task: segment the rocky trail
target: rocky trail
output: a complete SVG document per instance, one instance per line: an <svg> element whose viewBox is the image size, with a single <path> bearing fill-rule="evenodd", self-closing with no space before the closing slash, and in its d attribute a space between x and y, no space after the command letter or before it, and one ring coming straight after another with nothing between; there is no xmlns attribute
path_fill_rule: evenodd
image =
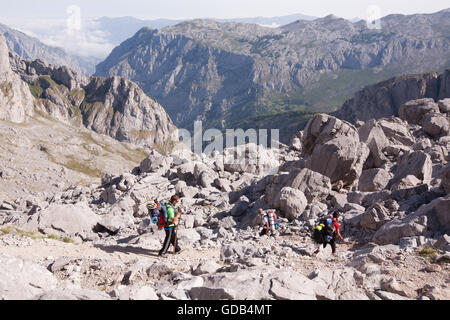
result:
<svg viewBox="0 0 450 320"><path fill-rule="evenodd" d="M184 248L182 252L176 255L170 254L163 258L157 256L159 247L125 243L124 239L119 239L115 244L107 245L99 243L66 243L53 239L37 239L13 233L0 235L0 255L11 256L32 262L53 272L57 281L54 289L61 288L72 288L72 293L59 293L53 297L58 299L75 298L87 298L91 299L108 298L108 293L119 298L125 282L127 285L138 283L135 295L132 299L157 298L151 290L145 293L144 285L154 285L157 280L148 278L149 266L165 266L163 273L171 274L176 273L187 275L195 274L200 265L214 264L218 267L226 268L228 264L221 261L221 248ZM431 264L427 259L412 251L403 252L399 251L390 256L372 255L371 259L376 260L381 267L379 277L385 279L384 291L379 291L378 296L374 295L373 299L425 299L428 289L430 298L447 299L446 293L435 289L450 281L450 267L447 263L442 266ZM304 248L305 240L295 236L278 236L275 241L264 237L262 241L271 241L273 245L281 249L282 254L270 260L253 261L253 268L274 264L280 271L287 268L306 277L330 275L352 263L354 255L361 251L361 245L346 243L338 244L338 257L332 257L330 247L315 257L302 254L300 248ZM78 288L82 288L83 295L73 293ZM128 236L126 240L139 238L139 235ZM147 269L147 274L142 278L142 269ZM359 299L363 296L353 295L351 299ZM348 284L344 276L344 286ZM106 293L99 296L99 292ZM126 296L130 298L130 291ZM162 298L171 298L163 295Z"/></svg>

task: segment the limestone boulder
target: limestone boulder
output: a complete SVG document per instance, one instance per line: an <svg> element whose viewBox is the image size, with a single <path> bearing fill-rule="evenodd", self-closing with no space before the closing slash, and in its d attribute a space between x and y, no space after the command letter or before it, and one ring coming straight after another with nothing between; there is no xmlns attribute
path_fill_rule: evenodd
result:
<svg viewBox="0 0 450 320"><path fill-rule="evenodd" d="M319 173L306 168L301 169L293 169L288 176L284 186L299 190L305 195L309 203L315 202L319 202L323 200L328 196L331 191L331 182L329 178Z"/></svg>
<svg viewBox="0 0 450 320"><path fill-rule="evenodd" d="M308 162L308 168L330 178L331 184L333 185L341 182L343 186L353 186L357 183L362 172L363 166L369 154L369 148L364 144L359 142L359 139L355 139L347 137L340 137L327 142L322 145L317 145L314 150Z"/></svg>
<svg viewBox="0 0 450 320"><path fill-rule="evenodd" d="M284 217L291 221L297 219L303 212L308 204L308 202L304 194L299 190L288 187L284 187L280 192L279 207L280 211L282 212Z"/></svg>
<svg viewBox="0 0 450 320"><path fill-rule="evenodd" d="M56 289L57 284L57 280L50 271L43 267L30 261L4 254L0 254L0 298L3 300L29 300L40 294L44 293L51 290Z"/></svg>
<svg viewBox="0 0 450 320"><path fill-rule="evenodd" d="M339 182L345 186L350 186L356 183L361 173L363 165L369 155L369 149L365 144L360 142L360 138L358 132L354 126L344 121L342 121L334 117L322 114L318 114L311 119L304 131L302 142L304 154L310 157L305 166L312 170L328 177L333 185Z"/></svg>
<svg viewBox="0 0 450 320"><path fill-rule="evenodd" d="M164 172L168 170L171 166L173 162L173 160L171 157L167 157L163 156L156 151L157 150L152 150L148 157L142 161L139 167L141 173L153 172L157 172L159 171Z"/></svg>
<svg viewBox="0 0 450 320"><path fill-rule="evenodd" d="M420 207L417 211L408 215L402 219L398 219L396 218L382 226L375 234L373 238L374 242L381 245L390 244L398 244L401 238L419 236L423 235L426 236L428 232L435 232L446 233L450 231L450 196L440 198Z"/></svg>
<svg viewBox="0 0 450 320"><path fill-rule="evenodd" d="M370 155L369 156L372 160L375 168L379 168L388 161L387 157L383 153L384 148L388 146L390 143L383 130L379 125L376 120L370 120L361 127L358 130L360 141L365 143L369 147L370 151Z"/></svg>
<svg viewBox="0 0 450 320"><path fill-rule="evenodd" d="M424 119L423 124L423 128L424 132L434 138L437 138L441 136L445 136L449 134L450 130L450 117L440 114L430 114Z"/></svg>
<svg viewBox="0 0 450 320"><path fill-rule="evenodd" d="M416 124L421 125L427 116L432 113L440 113L439 106L435 103L433 99L429 98L413 100L407 102L400 107L399 111L399 115L401 119L406 121L411 124Z"/></svg>
<svg viewBox="0 0 450 320"><path fill-rule="evenodd" d="M415 139L409 130L408 123L399 118L390 118L388 119L382 119L378 121L378 124L383 131L386 137L391 141L391 145L406 146L410 147L414 145Z"/></svg>
<svg viewBox="0 0 450 320"><path fill-rule="evenodd" d="M52 204L47 208L37 213L38 217L38 228L42 230L51 229L62 232L68 235L73 235L80 233L92 232L100 220L100 217L94 213L90 207L84 202L68 205Z"/></svg>
<svg viewBox="0 0 450 320"><path fill-rule="evenodd" d="M421 151L416 151L404 155L398 161L394 176L390 181L387 187L390 188L398 183L403 179L410 175L413 175L423 183L428 185L431 181L432 175L432 161L430 155L427 154Z"/></svg>
<svg viewBox="0 0 450 320"><path fill-rule="evenodd" d="M446 114L450 114L450 98L446 98L448 99L445 99L438 101L438 106L441 113Z"/></svg>
<svg viewBox="0 0 450 320"><path fill-rule="evenodd" d="M392 174L387 171L387 170L379 168L374 168L372 169L364 170L361 175L358 186L359 190L363 192L371 192L380 191L386 188L389 182L392 178Z"/></svg>
<svg viewBox="0 0 450 320"><path fill-rule="evenodd" d="M381 204L375 204L369 208L362 214L361 219L359 223L361 227L373 230L377 230L392 219L391 212Z"/></svg>
<svg viewBox="0 0 450 320"><path fill-rule="evenodd" d="M448 193L450 193L450 163L448 163L444 168L441 173L441 187Z"/></svg>

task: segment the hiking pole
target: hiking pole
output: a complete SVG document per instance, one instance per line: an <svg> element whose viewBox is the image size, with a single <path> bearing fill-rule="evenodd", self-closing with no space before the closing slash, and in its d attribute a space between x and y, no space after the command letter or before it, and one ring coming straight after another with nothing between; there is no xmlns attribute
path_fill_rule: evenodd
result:
<svg viewBox="0 0 450 320"><path fill-rule="evenodd" d="M181 214L180 217L178 221L178 223L175 227L175 236L174 247L173 252L174 256L176 254L177 238L177 233L178 227L181 222Z"/></svg>

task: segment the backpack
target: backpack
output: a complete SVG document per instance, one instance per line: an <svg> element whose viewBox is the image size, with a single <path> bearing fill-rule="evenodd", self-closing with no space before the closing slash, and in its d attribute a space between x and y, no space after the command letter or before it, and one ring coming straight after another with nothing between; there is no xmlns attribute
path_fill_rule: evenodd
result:
<svg viewBox="0 0 450 320"><path fill-rule="evenodd" d="M153 223L157 225L159 229L161 229L165 227L167 223L168 219L167 211L167 207L165 203L161 201L162 202L156 202L154 203L152 202L147 205L149 212L150 218L152 222Z"/></svg>
<svg viewBox="0 0 450 320"><path fill-rule="evenodd" d="M269 213L272 213L274 218L274 225L275 229L278 229L279 225L279 223L277 215L275 210L269 210L266 215L268 216Z"/></svg>
<svg viewBox="0 0 450 320"><path fill-rule="evenodd" d="M317 242L321 244L325 241L330 242L333 238L336 231L336 227L335 227L332 219L330 218L324 218L319 221L319 222L314 229L313 234L313 239Z"/></svg>

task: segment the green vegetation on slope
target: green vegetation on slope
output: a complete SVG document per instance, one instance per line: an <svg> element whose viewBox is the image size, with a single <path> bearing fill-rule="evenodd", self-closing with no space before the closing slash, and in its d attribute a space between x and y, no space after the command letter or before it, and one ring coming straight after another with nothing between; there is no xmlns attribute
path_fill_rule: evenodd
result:
<svg viewBox="0 0 450 320"><path fill-rule="evenodd" d="M28 83L27 83L30 89L31 94L37 99L39 99L41 96L43 92L43 90L39 85L35 85Z"/></svg>

